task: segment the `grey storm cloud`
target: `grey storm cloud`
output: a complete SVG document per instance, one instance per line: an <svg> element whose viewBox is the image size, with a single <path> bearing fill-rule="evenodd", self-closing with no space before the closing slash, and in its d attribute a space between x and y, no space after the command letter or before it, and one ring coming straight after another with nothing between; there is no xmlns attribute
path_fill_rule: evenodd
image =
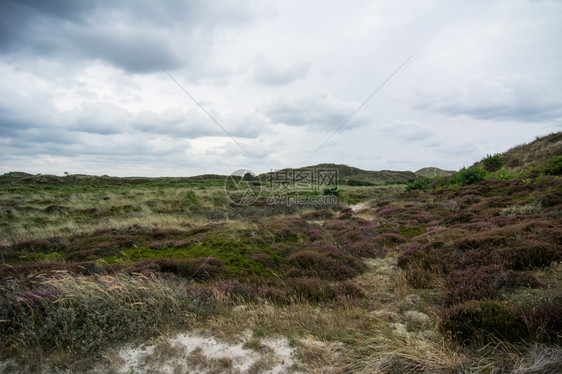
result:
<svg viewBox="0 0 562 374"><path fill-rule="evenodd" d="M26 0L22 1L9 1L2 1L0 16L0 54L36 57L40 56L65 58L69 63L73 60L102 60L127 71L138 73L150 73L160 69L149 56L157 56L158 62L170 70L196 62L200 62L200 56L208 54L215 28L225 24L243 24L252 20L242 7L236 8L232 5L212 6L204 1L170 1L156 3L142 0L133 2L123 1Z"/></svg>

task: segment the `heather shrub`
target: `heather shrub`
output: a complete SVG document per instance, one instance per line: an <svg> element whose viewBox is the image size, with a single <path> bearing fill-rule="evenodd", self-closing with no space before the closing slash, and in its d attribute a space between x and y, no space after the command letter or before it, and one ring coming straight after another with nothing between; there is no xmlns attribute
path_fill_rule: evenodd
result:
<svg viewBox="0 0 562 374"><path fill-rule="evenodd" d="M146 261L141 261L134 264L124 269L123 272L127 274L141 274L145 276L150 275L159 271L161 265L157 261L153 260L144 260Z"/></svg>
<svg viewBox="0 0 562 374"><path fill-rule="evenodd" d="M228 273L224 263L219 259L211 257L203 258L177 259L162 258L154 260L147 260L136 263L126 268L124 272L129 274L138 273L145 275L149 275L157 272L164 273L171 273L183 278L191 279L197 281L205 281L217 279L223 277Z"/></svg>
<svg viewBox="0 0 562 374"><path fill-rule="evenodd" d="M161 259L157 260L159 265L159 271L165 273L172 273L182 277L199 281L206 281L216 279L222 277L227 273L227 269L222 261L216 258L210 257L205 258L183 259Z"/></svg>
<svg viewBox="0 0 562 374"><path fill-rule="evenodd" d="M286 259L286 263L287 267L285 271L285 276L290 277L319 277L324 279L337 280L343 280L351 278L361 273L364 269L364 264L353 256L331 251L321 253L317 251L305 250L293 254Z"/></svg>
<svg viewBox="0 0 562 374"><path fill-rule="evenodd" d="M449 267L442 248L435 248L430 245L422 246L417 243L415 243L406 250L399 254L397 265L405 271L406 278L411 286L415 288L426 288L431 287L433 281L448 273Z"/></svg>
<svg viewBox="0 0 562 374"><path fill-rule="evenodd" d="M486 265L479 267L469 267L459 270L454 270L449 273L449 278L448 282L449 290L447 296L450 304L461 303L472 299L477 300L485 300L494 298L498 295L501 289L512 289L522 287L532 288L541 285L532 274L510 270L504 271L501 265Z"/></svg>
<svg viewBox="0 0 562 374"><path fill-rule="evenodd" d="M318 209L320 210L316 210L309 212L308 212L302 215L303 218L309 220L320 220L331 219L334 217L334 213L330 210L326 209Z"/></svg>
<svg viewBox="0 0 562 374"><path fill-rule="evenodd" d="M372 239L375 244L379 247L384 246L393 247L399 244L407 242L407 237L403 235L396 233L384 233L377 236Z"/></svg>
<svg viewBox="0 0 562 374"><path fill-rule="evenodd" d="M558 343L562 342L562 306L551 304L543 304L530 312L526 317L528 326L531 333L535 339L543 341L558 342Z"/></svg>
<svg viewBox="0 0 562 374"><path fill-rule="evenodd" d="M553 262L562 260L562 249L560 245L538 240L528 240L516 246L504 247L498 251L506 267L515 270L520 270L540 268L550 265Z"/></svg>
<svg viewBox="0 0 562 374"><path fill-rule="evenodd" d="M3 298L1 298L0 319L10 321L9 328L5 328L6 324L0 324L0 338L15 355L26 356L28 350L38 348L47 353L66 350L95 357L102 351L113 345L139 338L160 335L163 328L187 327L188 315L204 317L216 312L214 298L192 289L188 295L186 291L187 283L178 279L164 279L153 277L134 277L122 275L115 277L91 278L71 276L64 276L43 281L30 290L25 289L20 283L3 288Z"/></svg>
<svg viewBox="0 0 562 374"><path fill-rule="evenodd" d="M18 251L35 252L41 252L45 253L60 252L65 251L69 245L69 241L68 239L56 236L54 237L25 241L17 243L11 246L12 250Z"/></svg>
<svg viewBox="0 0 562 374"><path fill-rule="evenodd" d="M254 253L249 256L251 259L261 264L266 268L271 269L276 268L277 266L276 262L272 259L270 255L266 253Z"/></svg>
<svg viewBox="0 0 562 374"><path fill-rule="evenodd" d="M560 192L554 191L544 196L540 201L541 205L547 208L556 206L562 204L562 192Z"/></svg>
<svg viewBox="0 0 562 374"><path fill-rule="evenodd" d="M347 247L347 251L351 254L355 256L367 258L381 258L387 255L388 251L385 247L372 238L363 238L354 242L354 243Z"/></svg>
<svg viewBox="0 0 562 374"><path fill-rule="evenodd" d="M316 277L303 277L299 278L295 278L288 280L286 285L297 299L304 300L311 302L327 302L332 300L336 297L334 291L330 285L326 280Z"/></svg>
<svg viewBox="0 0 562 374"><path fill-rule="evenodd" d="M366 297L364 290L354 283L347 281L342 282L338 282L333 286L333 290L337 298L343 301L350 300L357 300L362 299Z"/></svg>
<svg viewBox="0 0 562 374"><path fill-rule="evenodd" d="M495 301L483 301L471 300L461 304L457 304L449 308L443 313L442 318L441 329L454 340L461 344L468 345L479 345L486 344L495 339L499 339L514 342L526 337L526 331L522 315L517 311L507 306Z"/></svg>
<svg viewBox="0 0 562 374"><path fill-rule="evenodd" d="M241 283L235 280L225 280L216 284L213 288L218 292L222 294L231 298L236 299L253 300L256 294L255 290L250 287L249 285Z"/></svg>
<svg viewBox="0 0 562 374"><path fill-rule="evenodd" d="M448 300L450 304L461 303L472 299L479 300L491 299L497 295L497 289L496 282L502 271L501 265L489 265L476 268L468 268L460 270L454 270L450 272L448 280Z"/></svg>
<svg viewBox="0 0 562 374"><path fill-rule="evenodd" d="M467 223L471 221L474 217L474 214L473 214L469 212L462 211L449 216L440 222L441 225L448 225L462 223Z"/></svg>

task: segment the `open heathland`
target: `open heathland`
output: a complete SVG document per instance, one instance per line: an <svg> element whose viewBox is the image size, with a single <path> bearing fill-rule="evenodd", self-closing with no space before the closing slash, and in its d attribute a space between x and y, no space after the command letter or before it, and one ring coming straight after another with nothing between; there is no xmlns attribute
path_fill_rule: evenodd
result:
<svg viewBox="0 0 562 374"><path fill-rule="evenodd" d="M369 180L369 172L353 177L354 168L344 168L347 183L322 191L309 191L307 196L336 196L327 205L314 198L315 204L267 203L267 191L252 205L233 204L223 190L225 177L211 175L191 178L124 178L77 176L58 177L11 173L0 176L0 370L7 372L165 372L246 373L301 372L323 373L480 372L557 373L562 366L562 241L561 134L554 134L500 155L487 155L482 161L449 176L411 178L409 184L393 184L386 180Z"/></svg>

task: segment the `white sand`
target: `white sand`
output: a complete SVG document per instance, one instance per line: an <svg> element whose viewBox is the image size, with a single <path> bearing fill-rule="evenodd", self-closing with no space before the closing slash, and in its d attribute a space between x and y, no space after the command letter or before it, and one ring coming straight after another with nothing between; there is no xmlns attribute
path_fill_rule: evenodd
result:
<svg viewBox="0 0 562 374"><path fill-rule="evenodd" d="M117 370L120 373L204 373L208 372L217 373L254 373L275 374L295 372L294 365L294 348L290 347L286 338L253 339L249 337L244 341L258 342L259 350L244 346L244 342L228 342L219 340L211 336L205 336L194 333L184 333L163 341L139 347L128 346L121 349L118 354L122 360ZM167 348L158 348L159 345Z"/></svg>

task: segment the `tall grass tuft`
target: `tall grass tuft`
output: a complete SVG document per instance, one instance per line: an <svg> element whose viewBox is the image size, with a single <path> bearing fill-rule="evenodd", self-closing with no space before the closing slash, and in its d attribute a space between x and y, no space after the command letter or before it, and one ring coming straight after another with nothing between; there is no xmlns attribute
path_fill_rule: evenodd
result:
<svg viewBox="0 0 562 374"><path fill-rule="evenodd" d="M0 290L2 295L0 309L0 340L4 340L3 355L27 359L30 352L52 353L60 351L75 355L87 354L92 357L114 344L159 335L166 329L185 328L198 317L204 317L212 314L216 306L212 293L200 287L191 286L182 279L128 275L84 277L65 274L55 278L43 279L30 285L19 281L3 285Z"/></svg>

